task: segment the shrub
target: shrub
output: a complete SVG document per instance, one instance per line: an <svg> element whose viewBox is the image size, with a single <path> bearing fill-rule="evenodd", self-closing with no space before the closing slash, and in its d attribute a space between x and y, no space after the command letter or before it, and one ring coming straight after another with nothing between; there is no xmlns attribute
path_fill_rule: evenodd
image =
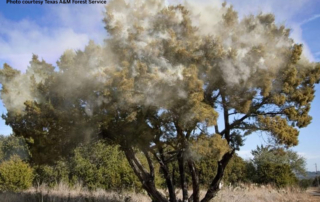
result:
<svg viewBox="0 0 320 202"><path fill-rule="evenodd" d="M320 186L320 177L318 177L320 176L316 177L313 179L312 186L316 187Z"/></svg>
<svg viewBox="0 0 320 202"><path fill-rule="evenodd" d="M105 141L99 141L97 142L80 146L75 149L73 155L66 159L62 159L50 165L38 165L35 169L35 174L36 172L34 183L38 186L42 184L46 184L50 187L54 187L60 183L65 183L72 187L78 183L79 183L91 190L99 189L100 188L108 190L120 190L124 189L128 190L133 189L137 191L141 190L141 185L137 178L134 174L122 151L121 152L117 146L106 145Z"/></svg>
<svg viewBox="0 0 320 202"><path fill-rule="evenodd" d="M307 188L312 186L313 179L303 179L299 180L299 187L303 189L307 189Z"/></svg>
<svg viewBox="0 0 320 202"><path fill-rule="evenodd" d="M275 185L278 187L284 187L288 185L292 185L297 183L297 179L291 169L289 165L285 164L264 163L264 164L258 166L257 172L258 178L258 183L265 184L266 184L270 183Z"/></svg>
<svg viewBox="0 0 320 202"><path fill-rule="evenodd" d="M27 188L31 187L33 179L33 169L26 163L22 161L19 157L14 155L9 160L5 161L0 164L0 190L3 191L11 191L15 192L27 189Z"/></svg>
<svg viewBox="0 0 320 202"><path fill-rule="evenodd" d="M88 146L79 147L75 150L75 154L73 160L72 175L82 182L84 186L88 187L90 189L102 188L108 190L117 189L130 189L140 187L140 184L137 179L130 167L123 153L115 146L106 146L102 141Z"/></svg>
<svg viewBox="0 0 320 202"><path fill-rule="evenodd" d="M68 185L73 185L74 183L69 177L72 168L70 166L67 160L61 160L56 162L55 163L55 164L50 166L48 165L42 165L35 167L35 174L34 183L38 186L42 184L45 184L49 186L49 187L53 187L61 182L66 183L68 183Z"/></svg>

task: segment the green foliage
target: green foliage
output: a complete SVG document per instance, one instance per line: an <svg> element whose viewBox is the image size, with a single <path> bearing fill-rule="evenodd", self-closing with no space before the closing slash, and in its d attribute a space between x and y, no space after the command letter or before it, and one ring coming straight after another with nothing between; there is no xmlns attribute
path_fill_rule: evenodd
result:
<svg viewBox="0 0 320 202"><path fill-rule="evenodd" d="M77 147L69 158L58 161L52 165L41 165L36 167L36 172L35 183L39 185L44 183L52 187L61 182L66 183L72 186L79 182L84 186L92 190L99 188L110 190L134 189L137 191L141 189L141 186L129 165L122 151L117 146L107 145L103 140L98 142Z"/></svg>
<svg viewBox="0 0 320 202"><path fill-rule="evenodd" d="M127 189L140 188L140 185L136 177L130 167L124 155L117 146L108 146L103 142L99 142L91 145L83 146L77 148L74 153L74 157L72 160L72 175L76 178L83 183L83 185L91 189L99 188L119 190L117 189Z"/></svg>
<svg viewBox="0 0 320 202"><path fill-rule="evenodd" d="M258 177L257 182L263 184L273 184L277 186L278 187L284 187L288 185L291 185L296 184L297 180L289 165L285 164L280 164L282 165L269 163L264 163L260 165L259 165L257 169L257 173Z"/></svg>
<svg viewBox="0 0 320 202"><path fill-rule="evenodd" d="M54 165L48 166L50 165L43 165L35 166L35 177L34 181L37 186L41 184L45 184L49 186L50 187L52 187L56 185L61 182L73 185L73 183L72 179L69 179L70 173L72 173L72 167L70 167L70 165L69 161L63 160L59 160L61 161L57 161Z"/></svg>
<svg viewBox="0 0 320 202"><path fill-rule="evenodd" d="M257 166L265 163L280 164L285 164L289 165L292 172L296 174L303 175L307 174L306 173L306 162L305 158L299 155L295 151L291 150L286 150L282 148L273 148L270 146L265 147L263 146L257 146L257 149L252 151L253 159L253 164Z"/></svg>
<svg viewBox="0 0 320 202"><path fill-rule="evenodd" d="M304 189L308 189L307 188L312 186L313 184L313 179L303 179L299 180L298 184L300 188Z"/></svg>
<svg viewBox="0 0 320 202"><path fill-rule="evenodd" d="M245 161L246 170L245 181L250 183L255 182L257 182L259 177L258 178L257 172L256 165L254 165L252 161L248 160L249 161Z"/></svg>
<svg viewBox="0 0 320 202"><path fill-rule="evenodd" d="M234 184L247 181L246 177L247 175L247 171L246 162L240 157L236 154L235 154L233 158L230 161L228 165L225 170L223 180L225 183L229 183ZM205 187L209 184L210 184L212 180L215 176L218 168L216 157L210 156L202 158L197 164L199 172L200 173L199 178L201 186Z"/></svg>
<svg viewBox="0 0 320 202"><path fill-rule="evenodd" d="M19 157L14 155L8 160L7 161L3 161L0 165L0 191L15 191L13 192L21 191L27 189L32 186L33 176L33 169L26 163L22 161Z"/></svg>
<svg viewBox="0 0 320 202"><path fill-rule="evenodd" d="M296 173L302 175L306 173L305 166L305 159L292 150L286 150L282 148L277 148L269 146L266 147L262 146L258 146L257 149L252 151L253 159L247 163L247 180L253 182L264 184L271 183L279 187L297 184L298 181L296 177Z"/></svg>
<svg viewBox="0 0 320 202"><path fill-rule="evenodd" d="M201 186L206 186L211 183L212 179L215 177L218 167L217 162L221 159L223 155L230 150L230 148L226 140L222 138L219 134L209 136L202 134L194 141L189 149L189 158L195 159L197 163L197 167L199 174L199 181ZM236 154L230 161L228 165L225 169L224 176L223 180L227 183L232 183L232 184L245 181L246 165L243 159ZM191 182L191 176L189 180Z"/></svg>
<svg viewBox="0 0 320 202"><path fill-rule="evenodd" d="M246 163L242 158L237 155L235 155L230 161L230 162L226 168L224 177L224 181L228 183L235 184L240 182L244 182L246 181L247 171Z"/></svg>
<svg viewBox="0 0 320 202"><path fill-rule="evenodd" d="M199 181L201 185L207 186L215 176L217 171L217 162L216 157L214 158L210 157L205 157L201 159L197 165L199 174Z"/></svg>
<svg viewBox="0 0 320 202"><path fill-rule="evenodd" d="M25 160L29 159L30 156L28 148L26 143L24 139L20 137L17 137L13 135L8 136L4 136L0 135L0 163L3 161L9 160L13 155L15 155L19 156L20 159Z"/></svg>

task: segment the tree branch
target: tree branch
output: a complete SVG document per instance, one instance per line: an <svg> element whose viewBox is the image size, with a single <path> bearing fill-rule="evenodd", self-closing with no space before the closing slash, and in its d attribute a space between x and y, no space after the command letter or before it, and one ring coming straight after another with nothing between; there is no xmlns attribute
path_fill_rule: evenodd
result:
<svg viewBox="0 0 320 202"><path fill-rule="evenodd" d="M213 127L215 127L215 132L216 134L220 134L218 126L218 124L217 124Z"/></svg>
<svg viewBox="0 0 320 202"><path fill-rule="evenodd" d="M230 152L225 153L221 160L218 163L218 168L217 173L211 184L205 196L201 201L202 202L208 202L218 193L219 189L219 185L223 177L225 168L235 152L235 149L234 149Z"/></svg>
<svg viewBox="0 0 320 202"><path fill-rule="evenodd" d="M150 157L149 153L144 148L143 152L147 160L149 166L150 174L151 177L154 182L155 175L154 172L154 166L151 158Z"/></svg>
<svg viewBox="0 0 320 202"><path fill-rule="evenodd" d="M176 199L175 188L172 180L170 174L169 169L166 162L165 161L164 152L163 154L163 149L159 144L158 148L158 152L159 150L160 158L155 151L151 151L151 152L156 159L160 165L160 169L162 170L164 177L166 181L167 186L169 193L169 200L170 202L174 202L178 201Z"/></svg>

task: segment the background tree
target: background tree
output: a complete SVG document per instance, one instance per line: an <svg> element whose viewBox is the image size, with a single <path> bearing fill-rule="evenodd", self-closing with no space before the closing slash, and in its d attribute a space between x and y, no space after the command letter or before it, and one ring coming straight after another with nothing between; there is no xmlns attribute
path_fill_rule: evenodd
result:
<svg viewBox="0 0 320 202"><path fill-rule="evenodd" d="M4 136L0 135L0 163L8 160L13 156L17 156L22 160L28 160L30 156L30 154L27 145L25 141L22 137L17 137L13 135L8 136Z"/></svg>
<svg viewBox="0 0 320 202"><path fill-rule="evenodd" d="M248 175L248 179L254 182L264 184L271 183L279 187L296 184L298 182L297 175L306 175L305 164L305 159L292 150L287 150L280 148L269 146L257 146L257 149L252 151L253 159L249 162L247 166L251 168L247 168Z"/></svg>
<svg viewBox="0 0 320 202"><path fill-rule="evenodd" d="M252 151L253 158L252 161L255 166L261 165L265 163L278 164L282 165L285 164L289 165L292 172L296 174L297 175L301 175L305 176L306 174L306 162L305 158L297 154L297 152L290 150L286 150L282 148L278 148L270 146L265 146L261 145L261 147L257 146L257 149Z"/></svg>
<svg viewBox="0 0 320 202"><path fill-rule="evenodd" d="M314 95L314 85L320 81L320 66L302 57L302 45L295 44L289 36L290 31L283 26L276 25L273 14L262 14L244 17L240 20L232 7L225 4L218 8L204 9L188 4L167 7L161 0L126 2L122 0L108 2L106 9L105 26L109 35L104 46L98 46L92 42L82 51L66 51L59 60L57 69L34 56L26 73L21 73L7 65L0 71L0 81L3 87L1 97L8 111L3 117L12 128L16 135L25 137L30 147L34 163L51 163L67 153L77 143L99 136L120 147L142 186L154 201L178 201L175 192L174 173L178 174L183 201L199 202L199 171L196 164L199 151L191 149L202 142L198 141L200 136L214 137L221 145L221 152L216 159L217 171L210 184L202 202L207 202L216 195L227 165L238 148L242 146L244 137L257 131L262 131L272 136L277 144L288 146L298 145L299 128L306 127L312 120L308 114ZM155 163L159 166L169 193L168 199L156 188ZM191 176L193 194L188 193L187 173ZM218 128L217 122L218 110L223 118L223 128ZM147 166L137 157L142 154L146 160Z"/></svg>

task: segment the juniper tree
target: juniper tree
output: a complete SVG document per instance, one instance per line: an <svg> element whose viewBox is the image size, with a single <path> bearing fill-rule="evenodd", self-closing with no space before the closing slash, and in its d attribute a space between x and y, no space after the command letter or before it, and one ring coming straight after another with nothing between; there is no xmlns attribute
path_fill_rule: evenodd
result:
<svg viewBox="0 0 320 202"><path fill-rule="evenodd" d="M218 156L216 175L213 179L202 202L207 202L217 194L225 168L237 149L241 147L244 137L259 131L267 132L279 144L293 146L298 144L299 128L305 127L312 121L308 113L315 93L314 85L319 82L320 74L319 64L311 63L302 56L302 45L296 44L289 36L290 30L281 25L277 25L272 14L249 15L239 19L236 11L225 3L219 8L205 8L190 4L167 6L160 0L126 2L122 0L108 2L104 22L108 35L103 46L97 45L92 42L82 51L66 51L57 63L57 69L34 56L26 72L22 73L6 65L0 72L0 80L3 87L1 97L8 111L3 117L12 128L16 135L26 137L35 162L46 163L48 159L56 159L61 155L66 154L72 146L91 137L101 137L117 145L124 153L132 169L152 199L156 201L177 201L176 187L182 188L182 201L199 201L199 174L195 165L201 156L214 153ZM159 165L169 193L168 197L159 192L155 184L155 164ZM211 138L219 145L218 149L212 149L200 140L203 136ZM192 176L192 194L188 193L188 184L186 180L186 172ZM144 166L136 153L144 155L149 166ZM173 182L174 172L179 174L180 183L177 185ZM218 128L217 121L219 114L223 119L223 128ZM171 164L178 164L177 171Z"/></svg>

